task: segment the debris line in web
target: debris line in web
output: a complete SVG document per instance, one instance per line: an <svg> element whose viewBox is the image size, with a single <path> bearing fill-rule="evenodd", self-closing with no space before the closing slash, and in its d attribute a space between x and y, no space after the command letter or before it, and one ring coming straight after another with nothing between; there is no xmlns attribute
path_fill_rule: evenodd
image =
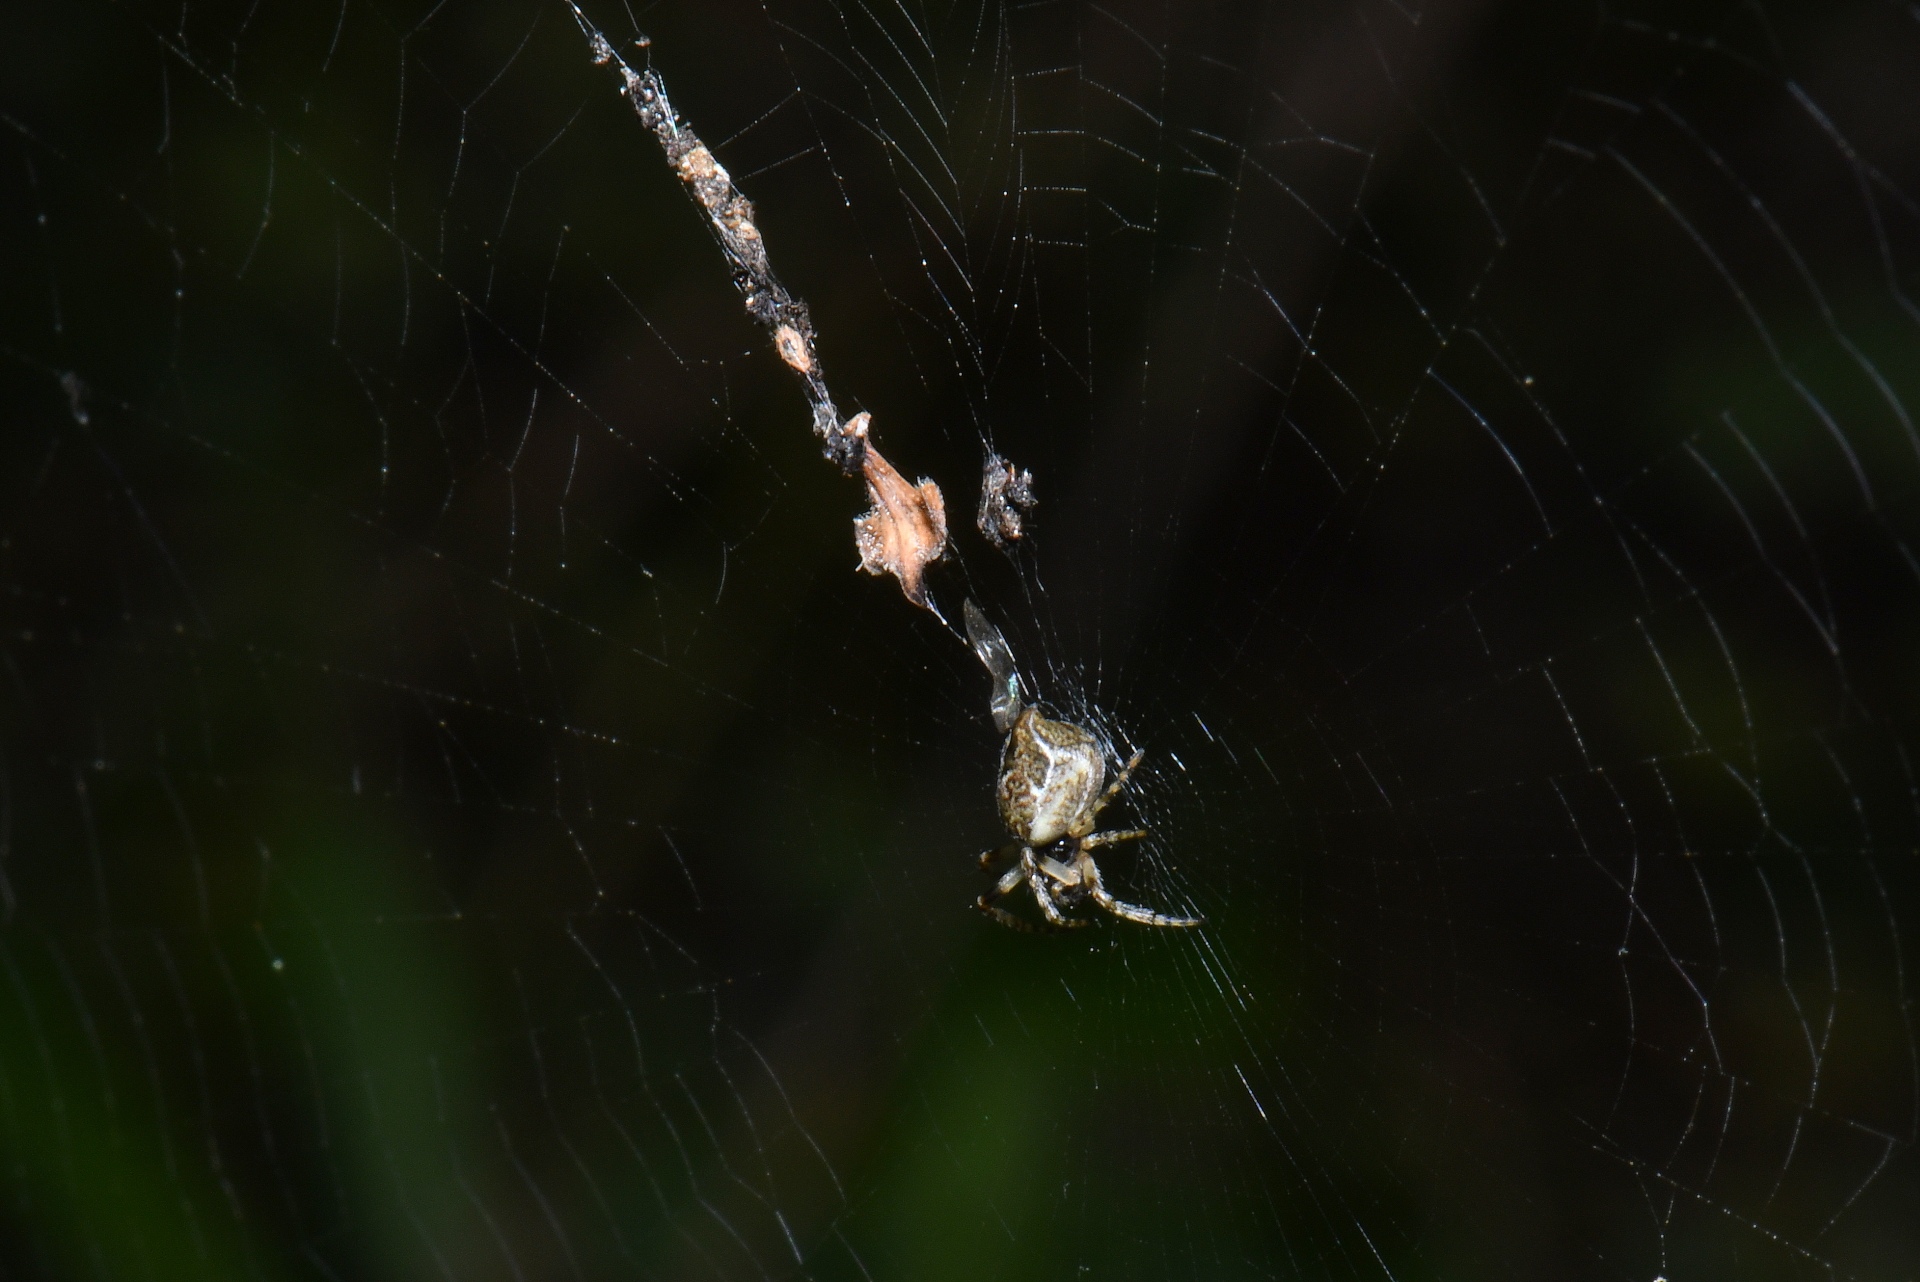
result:
<svg viewBox="0 0 1920 1282"><path fill-rule="evenodd" d="M778 356L800 378L812 410L812 426L826 458L846 473L863 475L872 507L855 521L855 537L863 571L894 575L913 604L928 608L924 567L946 554L947 536L944 501L936 484L926 479L910 486L870 440L871 415L863 412L843 421L829 393L808 308L775 275L750 202L734 184L730 175L672 106L660 75L650 67L635 71L573 1L566 1L589 44L594 65L611 65L622 79L621 91L661 146L670 165L706 216L750 316L768 331Z"/></svg>

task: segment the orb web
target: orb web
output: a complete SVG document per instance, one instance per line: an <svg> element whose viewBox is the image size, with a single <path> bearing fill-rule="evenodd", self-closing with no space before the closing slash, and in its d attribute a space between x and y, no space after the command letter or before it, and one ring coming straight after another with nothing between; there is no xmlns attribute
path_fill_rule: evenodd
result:
<svg viewBox="0 0 1920 1282"><path fill-rule="evenodd" d="M709 232L562 3L247 5L56 6L17 18L0 104L0 373L15 414L0 475L7 730L0 743L0 1259L22 1276L823 1277L1879 1277L1911 1264L1920 1071L1907 976L1915 903L1916 344L1915 20L1894 5L1698 4L1556 10L1463 3L588 5L623 57L654 69L743 193L849 415L870 413L902 475L937 480L957 518L922 612L855 566L861 487L821 460L809 402L741 305ZM1143 760L1110 822L1153 835L1099 854L1115 894L1207 925L1021 935L978 916L999 748L986 676L953 623L971 598L1002 628L1029 697Z"/></svg>

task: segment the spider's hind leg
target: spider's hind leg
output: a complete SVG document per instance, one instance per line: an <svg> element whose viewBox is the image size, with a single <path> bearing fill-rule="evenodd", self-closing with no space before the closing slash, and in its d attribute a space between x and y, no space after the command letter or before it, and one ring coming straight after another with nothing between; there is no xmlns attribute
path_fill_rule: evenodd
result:
<svg viewBox="0 0 1920 1282"><path fill-rule="evenodd" d="M1132 773L1144 756L1144 749L1135 751L1100 797L1090 808L1086 817L1089 823L1123 790L1129 781Z"/></svg>

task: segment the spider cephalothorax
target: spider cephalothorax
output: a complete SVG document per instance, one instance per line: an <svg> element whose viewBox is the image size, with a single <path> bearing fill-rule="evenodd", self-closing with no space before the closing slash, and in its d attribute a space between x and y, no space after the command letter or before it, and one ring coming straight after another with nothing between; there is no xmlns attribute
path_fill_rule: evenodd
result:
<svg viewBox="0 0 1920 1282"><path fill-rule="evenodd" d="M994 902L1024 884L1030 887L1047 921L1058 928L1087 925L1062 911L1088 898L1113 915L1152 926L1187 927L1201 924L1198 918L1170 916L1115 899L1105 888L1091 849L1148 835L1145 830L1095 832L1099 812L1125 787L1142 754L1137 751L1106 787L1106 744L1078 724L1046 717L1035 706L1022 706L1018 675L1003 637L969 600L964 608L968 634L974 649L995 680L992 710L997 727L1007 734L997 786L998 811L1015 841L980 857L984 868L1011 857L1017 861L977 903L980 908L1005 924L1023 928L1027 924Z"/></svg>

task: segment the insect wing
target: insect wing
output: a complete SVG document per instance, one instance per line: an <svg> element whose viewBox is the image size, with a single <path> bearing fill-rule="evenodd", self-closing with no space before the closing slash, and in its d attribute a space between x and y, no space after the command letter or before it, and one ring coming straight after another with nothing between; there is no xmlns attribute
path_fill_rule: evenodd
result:
<svg viewBox="0 0 1920 1282"><path fill-rule="evenodd" d="M1008 732L1021 709L1020 682L1012 655L1004 637L970 598L964 604L964 620L969 641L977 656L988 671L993 681L991 707L995 727L1003 733Z"/></svg>

